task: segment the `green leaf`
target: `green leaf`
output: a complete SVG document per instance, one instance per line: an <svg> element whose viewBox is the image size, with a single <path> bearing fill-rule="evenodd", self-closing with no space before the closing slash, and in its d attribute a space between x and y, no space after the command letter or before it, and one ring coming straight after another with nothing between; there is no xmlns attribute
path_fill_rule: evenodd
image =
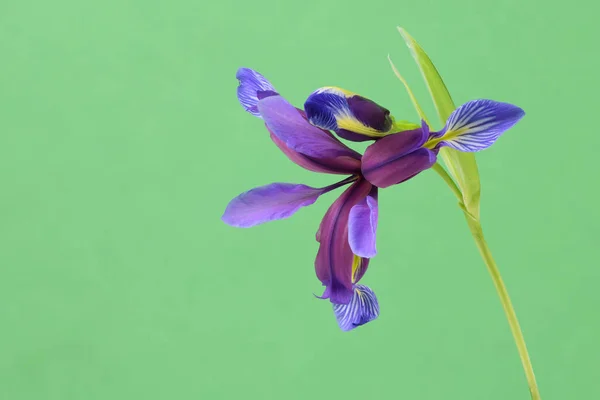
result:
<svg viewBox="0 0 600 400"><path fill-rule="evenodd" d="M445 147L440 150L440 154L451 175L457 183L463 195L463 204L468 213L477 220L479 220L480 184L478 170L474 154L461 152ZM399 27L398 29L410 50L422 74L434 103L442 125L444 125L448 117L456 108L446 87L439 73L423 49L404 29ZM410 96L420 115L422 112L404 79L400 77L396 69L395 74L401 79L409 91Z"/></svg>
<svg viewBox="0 0 600 400"><path fill-rule="evenodd" d="M391 66L393 71L398 79L402 82L420 118L424 121L430 126L430 123L421 107L413 93L405 78L401 74L392 61L388 54L388 60Z"/></svg>

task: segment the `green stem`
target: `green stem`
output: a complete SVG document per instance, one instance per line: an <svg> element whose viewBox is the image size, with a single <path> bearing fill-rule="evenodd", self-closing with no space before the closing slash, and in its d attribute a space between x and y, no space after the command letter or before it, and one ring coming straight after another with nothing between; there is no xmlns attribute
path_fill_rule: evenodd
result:
<svg viewBox="0 0 600 400"><path fill-rule="evenodd" d="M541 399L531 361L529 356L524 337L506 287L488 246L484 238L482 229L479 221L471 217L466 211L465 216L470 229L477 246L495 286L505 313L514 339L519 353L530 391L532 400L539 400Z"/></svg>
<svg viewBox="0 0 600 400"><path fill-rule="evenodd" d="M479 251L485 263L498 294L513 336L521 360L528 384L532 400L541 400L535 376L522 331L508 293L496 264L493 258L490 250L484 238L483 232L479 220L469 213L466 209L464 205L462 193L454 181L442 166L437 162L432 168L437 172L450 188L459 201L459 205L463 211L469 227Z"/></svg>

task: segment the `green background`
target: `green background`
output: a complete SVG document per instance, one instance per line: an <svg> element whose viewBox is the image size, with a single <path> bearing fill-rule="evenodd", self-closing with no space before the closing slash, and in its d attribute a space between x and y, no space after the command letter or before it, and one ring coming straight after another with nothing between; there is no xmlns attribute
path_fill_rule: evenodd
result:
<svg viewBox="0 0 600 400"><path fill-rule="evenodd" d="M277 181L324 185L336 178L311 173L292 164L273 146L261 122L243 111L235 97L237 67L246 66L262 71L290 101L300 106L311 90L328 85L340 86L376 100L400 119L417 120L417 114L386 61L388 52L409 81L430 116L434 110L417 69L395 27L404 26L433 58L457 104L480 97L515 103L525 109L528 115L492 148L478 155L482 184L482 219L485 232L519 314L544 399L600 399L597 239L599 235L598 180L598 98L597 7L589 1L385 1L311 0L296 2L221 0L210 3L201 1L3 1L0 6L0 399L84 399L529 399L526 382L501 306L453 196L433 171L380 193L379 252L363 281L376 291L382 308L379 320L346 334L338 329L329 304L312 297L322 289L314 274L315 230L334 193L290 218L244 231L224 225L219 219L228 201L243 190Z"/></svg>

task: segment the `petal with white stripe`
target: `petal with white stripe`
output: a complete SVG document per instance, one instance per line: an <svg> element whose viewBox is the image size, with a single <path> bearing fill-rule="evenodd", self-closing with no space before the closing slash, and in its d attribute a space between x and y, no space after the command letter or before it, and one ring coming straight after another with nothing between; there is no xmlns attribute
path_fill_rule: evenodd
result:
<svg viewBox="0 0 600 400"><path fill-rule="evenodd" d="M237 96L240 103L246 111L255 116L261 118L257 105L259 100L266 97L277 95L276 91L272 84L262 75L256 71L248 68L239 68L236 74L239 84L237 90Z"/></svg>
<svg viewBox="0 0 600 400"><path fill-rule="evenodd" d="M463 152L475 152L488 148L506 131L516 124L525 114L522 109L514 105L490 100L482 99L468 102L457 108L449 117L445 127L438 138L430 141L430 145L447 146Z"/></svg>
<svg viewBox="0 0 600 400"><path fill-rule="evenodd" d="M379 316L379 305L375 294L369 287L362 285L355 285L354 290L354 294L351 300L348 304L334 304L333 308L339 327L344 331L349 331L367 323L375 319Z"/></svg>
<svg viewBox="0 0 600 400"><path fill-rule="evenodd" d="M388 110L368 99L343 89L335 87L323 87L312 93L305 102L304 107L310 123L323 129L332 130L345 139L353 141L359 141L372 140L390 133L393 126L393 120Z"/></svg>

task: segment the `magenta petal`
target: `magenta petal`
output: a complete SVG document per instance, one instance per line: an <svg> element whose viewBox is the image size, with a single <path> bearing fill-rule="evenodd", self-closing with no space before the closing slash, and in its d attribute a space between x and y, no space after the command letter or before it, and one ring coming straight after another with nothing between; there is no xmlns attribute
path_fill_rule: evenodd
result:
<svg viewBox="0 0 600 400"><path fill-rule="evenodd" d="M384 188L404 181L414 176L420 172L432 166L436 160L436 155L433 151L421 147L429 137L429 131L424 123L423 128L410 131L402 132L387 136L370 145L366 150L362 160L362 170L364 177L377 187Z"/></svg>
<svg viewBox="0 0 600 400"><path fill-rule="evenodd" d="M327 288L325 292L333 303L340 304L347 304L351 300L354 293L353 288L352 266L354 255L350 247L348 236L348 221L351 209L365 198L371 191L373 185L362 179L348 188L331 206L322 220L318 235L320 246L315 262L316 275Z"/></svg>
<svg viewBox="0 0 600 400"><path fill-rule="evenodd" d="M311 157L321 160L326 159L331 162L340 157L347 157L360 159L360 154L349 148L343 144L329 133L310 124L304 115L300 113L297 109L280 96L272 96L260 100L258 103L258 109L269 129L276 136L291 149Z"/></svg>
<svg viewBox="0 0 600 400"><path fill-rule="evenodd" d="M366 179L374 185L380 188L385 188L405 181L413 177L419 173L431 167L436 161L436 154L432 151L425 148L421 148L409 154L399 158L391 160L389 162L367 170L363 169L363 173Z"/></svg>
<svg viewBox="0 0 600 400"><path fill-rule="evenodd" d="M312 204L317 200L320 195L330 190L332 187L322 188L315 188L300 184L278 183L268 185L256 188L241 194L230 202L226 208L222 220L229 225L244 228L250 227L267 222L275 220L288 218L301 208Z"/></svg>
<svg viewBox="0 0 600 400"><path fill-rule="evenodd" d="M422 146L428 138L429 130L420 128L418 129L393 134L382 138L372 144L367 148L363 157L363 170L373 168L386 163L391 160L399 158L414 151Z"/></svg>
<svg viewBox="0 0 600 400"><path fill-rule="evenodd" d="M376 234L378 218L378 208L376 187L372 193L351 209L349 217L349 243L353 253L361 257L368 258L372 258L377 254L376 245Z"/></svg>

